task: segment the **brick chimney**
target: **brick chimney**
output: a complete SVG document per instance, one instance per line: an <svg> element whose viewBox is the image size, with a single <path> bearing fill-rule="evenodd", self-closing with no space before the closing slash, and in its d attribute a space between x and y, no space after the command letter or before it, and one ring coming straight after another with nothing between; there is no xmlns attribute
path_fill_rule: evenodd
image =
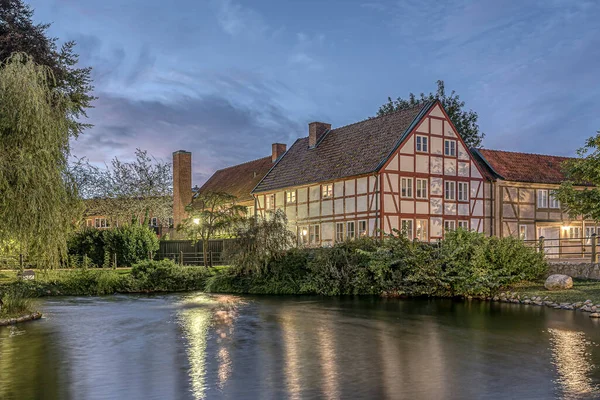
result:
<svg viewBox="0 0 600 400"><path fill-rule="evenodd" d="M310 122L309 125L309 148L314 148L318 142L327 131L331 129L331 124L320 122Z"/></svg>
<svg viewBox="0 0 600 400"><path fill-rule="evenodd" d="M173 217L174 227L177 227L187 216L184 208L192 202L192 175L191 152L180 150L173 153Z"/></svg>
<svg viewBox="0 0 600 400"><path fill-rule="evenodd" d="M272 146L272 162L275 163L286 151L286 144L278 143L273 143Z"/></svg>

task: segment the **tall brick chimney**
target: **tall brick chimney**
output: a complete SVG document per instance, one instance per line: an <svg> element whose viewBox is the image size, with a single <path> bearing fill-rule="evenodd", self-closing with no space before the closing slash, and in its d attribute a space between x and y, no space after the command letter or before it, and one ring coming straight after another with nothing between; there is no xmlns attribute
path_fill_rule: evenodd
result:
<svg viewBox="0 0 600 400"><path fill-rule="evenodd" d="M275 163L286 151L286 144L278 143L273 143L272 146L272 162Z"/></svg>
<svg viewBox="0 0 600 400"><path fill-rule="evenodd" d="M192 202L192 173L191 152L180 150L173 153L173 217L174 227L177 227L187 216L184 208Z"/></svg>
<svg viewBox="0 0 600 400"><path fill-rule="evenodd" d="M320 122L310 122L309 125L309 148L315 147L318 142L327 131L331 129L331 124Z"/></svg>

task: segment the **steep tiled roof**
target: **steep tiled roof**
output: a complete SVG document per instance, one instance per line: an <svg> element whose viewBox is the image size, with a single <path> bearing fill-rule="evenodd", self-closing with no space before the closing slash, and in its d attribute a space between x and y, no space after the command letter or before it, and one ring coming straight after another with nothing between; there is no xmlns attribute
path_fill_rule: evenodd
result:
<svg viewBox="0 0 600 400"><path fill-rule="evenodd" d="M326 133L321 141L313 148L309 148L308 137L298 139L274 167L255 188L253 192L261 192L294 186L332 180L369 173L377 170L404 137L406 133L414 124L423 111L429 109L433 103L426 103L412 108L373 118L342 127L333 129Z"/></svg>
<svg viewBox="0 0 600 400"><path fill-rule="evenodd" d="M199 194L206 191L223 192L236 196L239 202L254 200L250 192L265 175L273 165L271 156L262 158L219 170L215 172L203 186L199 190Z"/></svg>
<svg viewBox="0 0 600 400"><path fill-rule="evenodd" d="M510 181L534 183L540 183L559 184L565 179L561 166L563 162L571 158L566 157L534 154L484 149L474 149L473 152L478 163L494 178L498 178Z"/></svg>

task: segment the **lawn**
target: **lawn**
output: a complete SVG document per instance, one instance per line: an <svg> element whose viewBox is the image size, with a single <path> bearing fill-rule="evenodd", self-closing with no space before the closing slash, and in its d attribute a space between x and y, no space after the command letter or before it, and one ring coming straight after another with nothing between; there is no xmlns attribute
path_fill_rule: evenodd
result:
<svg viewBox="0 0 600 400"><path fill-rule="evenodd" d="M594 304L600 304L600 281L592 280L584 280L574 279L574 285L572 289L559 291L549 291L544 288L544 282L525 282L515 285L511 288L511 292L516 292L522 295L535 296L547 297L551 300L558 303L573 303L588 300L588 299L592 300Z"/></svg>

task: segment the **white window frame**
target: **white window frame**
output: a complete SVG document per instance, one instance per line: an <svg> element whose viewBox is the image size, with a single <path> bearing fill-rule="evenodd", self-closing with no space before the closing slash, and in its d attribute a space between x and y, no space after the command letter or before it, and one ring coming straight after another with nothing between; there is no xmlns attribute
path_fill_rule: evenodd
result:
<svg viewBox="0 0 600 400"><path fill-rule="evenodd" d="M526 225L521 225L523 224L519 225L519 238L522 240L528 240L528 226Z"/></svg>
<svg viewBox="0 0 600 400"><path fill-rule="evenodd" d="M444 199L454 201L456 198L456 182L454 181L444 181ZM449 186L451 186L451 189L449 189Z"/></svg>
<svg viewBox="0 0 600 400"><path fill-rule="evenodd" d="M89 227L94 227L94 220L92 219L87 219L86 222L86 226Z"/></svg>
<svg viewBox="0 0 600 400"><path fill-rule="evenodd" d="M359 220L358 223L358 236L360 237L364 237L368 235L368 225L366 220Z"/></svg>
<svg viewBox="0 0 600 400"><path fill-rule="evenodd" d="M591 238L592 234L597 233L597 229L596 226L585 226L585 234L586 244L591 244Z"/></svg>
<svg viewBox="0 0 600 400"><path fill-rule="evenodd" d="M296 202L296 191L294 190L290 191L286 191L286 204L295 204Z"/></svg>
<svg viewBox="0 0 600 400"><path fill-rule="evenodd" d="M404 198L413 198L413 178L402 177L401 180L401 197Z"/></svg>
<svg viewBox="0 0 600 400"><path fill-rule="evenodd" d="M428 197L428 179L420 178L416 178L415 183L416 189L415 194L415 198L420 199L427 199Z"/></svg>
<svg viewBox="0 0 600 400"><path fill-rule="evenodd" d="M100 217L96 217L98 218L94 218L94 226L97 228L106 228L108 225L106 219L107 218Z"/></svg>
<svg viewBox="0 0 600 400"><path fill-rule="evenodd" d="M561 207L560 202L559 200L555 198L554 193L551 191L549 191L548 194L548 208L553 209L560 209Z"/></svg>
<svg viewBox="0 0 600 400"><path fill-rule="evenodd" d="M349 239L354 239L356 236L356 226L354 221L348 221L346 224L346 238Z"/></svg>
<svg viewBox="0 0 600 400"><path fill-rule="evenodd" d="M468 231L469 229L469 221L463 220L458 220L457 223L457 227Z"/></svg>
<svg viewBox="0 0 600 400"><path fill-rule="evenodd" d="M332 198L333 196L333 184L326 184L322 185L322 198L326 199L328 198Z"/></svg>
<svg viewBox="0 0 600 400"><path fill-rule="evenodd" d="M468 202L469 200L469 183L467 182L457 182L457 198L459 202Z"/></svg>
<svg viewBox="0 0 600 400"><path fill-rule="evenodd" d="M414 223L412 219L401 219L401 233L406 236L411 241L414 237Z"/></svg>
<svg viewBox="0 0 600 400"><path fill-rule="evenodd" d="M456 140L445 139L444 142L444 155L447 156L452 157L456 157Z"/></svg>
<svg viewBox="0 0 600 400"><path fill-rule="evenodd" d="M575 240L580 239L581 239L581 227L577 226L569 226L565 231L565 239Z"/></svg>
<svg viewBox="0 0 600 400"><path fill-rule="evenodd" d="M275 195L273 194L267 194L269 195L265 195L265 209L268 210L273 210L275 207Z"/></svg>
<svg viewBox="0 0 600 400"><path fill-rule="evenodd" d="M426 219L416 219L415 228L415 238L423 242L427 242L428 240L428 231L429 221Z"/></svg>
<svg viewBox="0 0 600 400"><path fill-rule="evenodd" d="M316 244L316 245L320 244L320 225L318 224L314 224L309 226L309 243L312 244Z"/></svg>
<svg viewBox="0 0 600 400"><path fill-rule="evenodd" d="M336 222L336 241L339 242L343 242L345 239L345 234L344 236L345 230L345 223L343 222ZM339 229L341 226L341 230Z"/></svg>
<svg viewBox="0 0 600 400"><path fill-rule="evenodd" d="M416 152L428 153L428 136L420 135L416 135L415 142L415 146Z"/></svg>
<svg viewBox="0 0 600 400"><path fill-rule="evenodd" d="M548 190L546 189L538 189L537 192L537 208L545 209L548 208Z"/></svg>
<svg viewBox="0 0 600 400"><path fill-rule="evenodd" d="M158 218L156 217L152 217L150 220L150 225L153 227L158 227Z"/></svg>
<svg viewBox="0 0 600 400"><path fill-rule="evenodd" d="M453 231L457 230L456 229L456 221L454 220L444 220L444 232Z"/></svg>
<svg viewBox="0 0 600 400"><path fill-rule="evenodd" d="M309 226L300 226L298 229L298 238L299 244L304 245L309 243Z"/></svg>

